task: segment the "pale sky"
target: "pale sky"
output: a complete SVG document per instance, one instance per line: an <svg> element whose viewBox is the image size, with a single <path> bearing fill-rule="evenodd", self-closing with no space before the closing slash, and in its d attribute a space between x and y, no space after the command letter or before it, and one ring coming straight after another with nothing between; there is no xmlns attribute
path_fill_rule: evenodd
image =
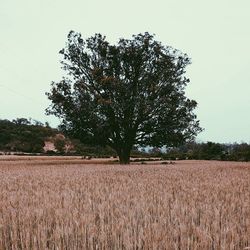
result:
<svg viewBox="0 0 250 250"><path fill-rule="evenodd" d="M50 83L61 79L64 74L60 68L60 58L58 51L64 47L69 30L74 30L80 32L84 38L100 33L107 36L107 40L113 43L122 37L130 39L132 34L143 33L147 31L156 35L156 39L188 54L192 59L192 64L187 69L187 75L191 81L187 89L187 96L198 102L197 114L202 126L205 130L196 138L200 141L229 142L250 142L250 0L157 0L151 1L145 0L29 0L0 0L0 119L14 119L18 117L34 118L43 122L47 121L53 126L58 125L58 119L52 116L46 116L44 110L50 104L44 93L50 90Z"/></svg>

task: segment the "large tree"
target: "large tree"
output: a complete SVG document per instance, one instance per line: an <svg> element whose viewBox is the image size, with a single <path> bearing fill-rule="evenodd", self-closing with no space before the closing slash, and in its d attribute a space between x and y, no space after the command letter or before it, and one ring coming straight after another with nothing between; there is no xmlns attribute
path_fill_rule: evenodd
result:
<svg viewBox="0 0 250 250"><path fill-rule="evenodd" d="M47 109L47 114L57 115L62 121L61 128L87 144L102 145L108 145L116 151L122 164L128 164L131 150L134 145L147 146L176 146L195 137L200 130L199 123L193 111L197 105L196 101L188 99L185 95L185 88L189 80L185 76L185 68L190 62L190 58L185 54L171 47L163 45L159 42L154 40L154 36L147 33L135 35L130 39L120 39L116 45L107 42L105 36L99 34L84 40L80 34L70 30L65 48L59 52L63 55L62 66L67 74L60 82L52 82L51 90L47 95L52 104Z"/></svg>

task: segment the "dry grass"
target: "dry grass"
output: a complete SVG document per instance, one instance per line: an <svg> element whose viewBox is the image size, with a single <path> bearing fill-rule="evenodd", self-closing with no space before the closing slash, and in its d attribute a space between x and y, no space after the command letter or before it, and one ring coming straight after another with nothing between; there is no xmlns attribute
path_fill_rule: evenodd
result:
<svg viewBox="0 0 250 250"><path fill-rule="evenodd" d="M178 162L174 165L135 165L127 166L94 164L88 165L74 162L80 159L62 160L60 165L51 163L51 159L43 158L4 160L0 160L0 249L124 249L215 249L243 249L250 246L250 164L244 163L193 161Z"/></svg>

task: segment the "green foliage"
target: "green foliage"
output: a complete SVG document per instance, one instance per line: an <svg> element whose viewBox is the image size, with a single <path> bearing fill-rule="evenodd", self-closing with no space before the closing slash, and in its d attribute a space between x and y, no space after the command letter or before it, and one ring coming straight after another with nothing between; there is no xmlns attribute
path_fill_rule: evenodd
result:
<svg viewBox="0 0 250 250"><path fill-rule="evenodd" d="M86 40L82 39L81 34L71 31L68 36L66 47L59 52L63 55L62 65L67 75L59 82L53 82L51 90L47 95L52 104L47 110L47 114L54 114L62 119L61 129L65 132L87 144L103 146L108 145L116 151L122 163L129 163L129 156L133 145L162 147L163 145L176 146L194 138L201 131L199 124L193 111L197 105L196 101L188 99L185 95L185 88L189 81L185 76L185 69L191 62L187 55L169 46L164 46L159 42L154 40L154 36L149 33L134 35L132 39L120 39L117 45L112 45L107 42L104 36L98 34Z"/></svg>
<svg viewBox="0 0 250 250"><path fill-rule="evenodd" d="M66 144L65 138L62 138L58 137L60 138L57 137L54 142L55 149L61 154L65 152L65 148Z"/></svg>
<svg viewBox="0 0 250 250"><path fill-rule="evenodd" d="M250 145L245 143L239 144L221 144L212 142L202 143L196 143L192 142L194 143L189 143L177 148L173 148L169 149L167 153L163 154L163 159L169 159L173 160L178 159L182 160L185 159L208 160L213 160L236 161L250 161Z"/></svg>
<svg viewBox="0 0 250 250"><path fill-rule="evenodd" d="M236 144L230 145L232 146L228 149L228 153L224 156L225 160L238 161L250 161L250 145L246 143L242 143L240 144Z"/></svg>
<svg viewBox="0 0 250 250"><path fill-rule="evenodd" d="M45 138L51 136L55 134L56 130L49 127L45 127L40 123L36 121L33 124L33 121L23 118L19 118L13 121L5 120L0 120L0 150L5 151L19 151L23 152L36 153L43 152L43 149Z"/></svg>
<svg viewBox="0 0 250 250"><path fill-rule="evenodd" d="M116 153L111 147L107 146L95 146L87 145L82 143L78 140L74 139L76 140L72 140L73 146L74 144L75 153L78 155L86 156L90 156L100 158L104 158L109 157L116 156Z"/></svg>

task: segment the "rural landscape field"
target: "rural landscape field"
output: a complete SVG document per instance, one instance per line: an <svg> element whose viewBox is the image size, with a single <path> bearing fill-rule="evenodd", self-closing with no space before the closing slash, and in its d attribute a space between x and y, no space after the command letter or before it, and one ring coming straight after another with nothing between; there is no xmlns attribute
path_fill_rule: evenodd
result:
<svg viewBox="0 0 250 250"><path fill-rule="evenodd" d="M143 164L120 165L103 160L83 160L79 157L34 157L2 156L0 160L0 249L130 249L241 249L250 249L250 163L245 163L210 161L177 161L173 164L163 164L159 162Z"/></svg>

